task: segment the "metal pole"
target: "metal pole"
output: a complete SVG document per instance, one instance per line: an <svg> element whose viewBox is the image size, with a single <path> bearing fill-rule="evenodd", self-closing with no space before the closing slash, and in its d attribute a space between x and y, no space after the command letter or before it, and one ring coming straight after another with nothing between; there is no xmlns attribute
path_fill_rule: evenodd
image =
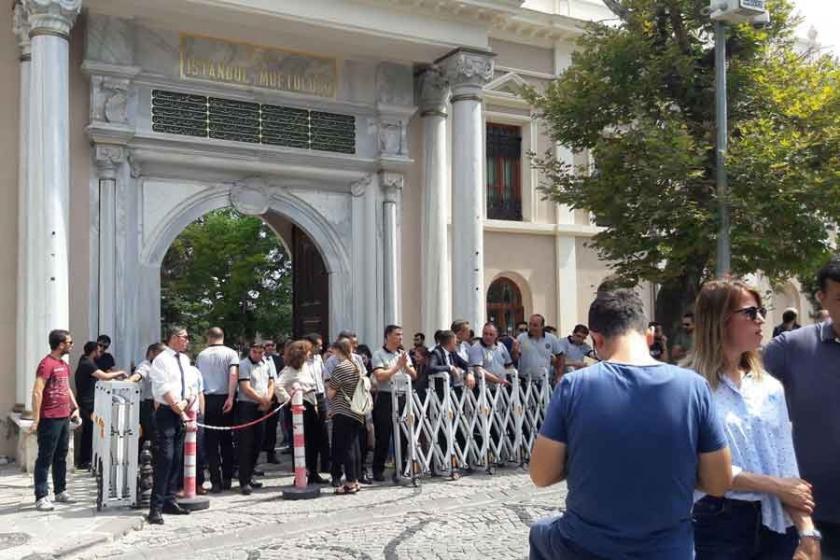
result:
<svg viewBox="0 0 840 560"><path fill-rule="evenodd" d="M716 185L719 209L719 227L717 243L717 250L716 269L718 278L728 275L731 271L730 226L728 195L728 181L726 167L726 157L728 146L727 111L726 60L726 25L721 21L715 21L715 63L716 125Z"/></svg>

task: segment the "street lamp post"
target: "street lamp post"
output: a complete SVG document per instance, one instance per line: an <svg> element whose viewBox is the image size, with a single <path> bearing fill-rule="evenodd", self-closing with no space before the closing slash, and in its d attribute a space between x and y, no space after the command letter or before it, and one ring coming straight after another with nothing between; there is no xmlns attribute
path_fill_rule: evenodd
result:
<svg viewBox="0 0 840 560"><path fill-rule="evenodd" d="M726 72L726 35L727 23L765 23L769 21L768 13L765 8L765 0L710 0L710 16L714 23L715 49L715 100L716 134L716 168L715 172L719 225L716 258L716 272L718 277L723 277L731 273L731 253L728 179L726 165L726 158L728 146L728 118Z"/></svg>
<svg viewBox="0 0 840 560"><path fill-rule="evenodd" d="M716 188L718 199L719 225L717 242L716 265L717 277L723 277L731 273L730 226L728 196L728 180L726 166L726 157L728 146L728 118L726 72L726 24L720 20L716 20L714 25L715 29L715 102L716 124Z"/></svg>

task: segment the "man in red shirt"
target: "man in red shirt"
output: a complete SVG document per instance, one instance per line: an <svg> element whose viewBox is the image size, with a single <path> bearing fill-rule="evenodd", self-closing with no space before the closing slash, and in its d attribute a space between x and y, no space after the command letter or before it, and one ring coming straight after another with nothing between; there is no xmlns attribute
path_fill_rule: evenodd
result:
<svg viewBox="0 0 840 560"><path fill-rule="evenodd" d="M61 358L68 353L73 343L70 333L66 330L54 330L49 333L50 353L39 362L32 397L33 423L30 431L37 432L38 452L34 473L36 508L40 511L50 511L55 508L49 498L48 473L52 466L53 487L56 502L69 504L72 500L66 491L66 458L68 451L70 429L69 418L78 419L79 415L78 406L69 384L70 374L69 365Z"/></svg>

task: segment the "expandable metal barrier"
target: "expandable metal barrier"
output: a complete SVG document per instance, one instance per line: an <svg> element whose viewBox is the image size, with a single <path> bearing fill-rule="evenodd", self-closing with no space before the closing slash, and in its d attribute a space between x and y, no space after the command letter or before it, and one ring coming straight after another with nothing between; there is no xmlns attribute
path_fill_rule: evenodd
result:
<svg viewBox="0 0 840 560"><path fill-rule="evenodd" d="M95 388L94 412L92 417L93 425L92 452L92 472L97 480L97 510L115 506L136 506L137 500L138 449L140 389L138 384L125 381L97 381Z"/></svg>
<svg viewBox="0 0 840 560"><path fill-rule="evenodd" d="M429 387L424 391L416 391L407 375L394 375L391 396L395 462L398 478L409 481L416 486L422 476L446 476L457 478L460 472L480 468L491 474L496 467L512 463L522 466L528 462L532 446L545 418L552 390L547 370L530 377L520 377L516 370L510 368L505 375L506 384L497 385L488 382L479 374L474 391L464 387L451 387L449 373L429 375Z"/></svg>

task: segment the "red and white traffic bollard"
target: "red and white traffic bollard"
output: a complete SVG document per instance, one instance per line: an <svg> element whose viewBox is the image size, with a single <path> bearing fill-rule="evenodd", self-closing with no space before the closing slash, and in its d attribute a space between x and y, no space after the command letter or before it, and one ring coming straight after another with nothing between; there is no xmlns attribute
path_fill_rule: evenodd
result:
<svg viewBox="0 0 840 560"><path fill-rule="evenodd" d="M304 409L303 396L300 386L296 382L293 386L293 391L291 399L291 407L293 418L294 469L295 473L294 486L285 488L282 492L282 498L291 500L315 498L320 494L320 488L316 485L308 486L305 459L305 438L303 422Z"/></svg>
<svg viewBox="0 0 840 560"><path fill-rule="evenodd" d="M209 508L209 499L205 497L196 496L197 440L197 412L190 407L186 412L189 420L185 434L184 453L184 480L183 489L184 497L177 500L178 504L182 507L189 510L201 510Z"/></svg>

